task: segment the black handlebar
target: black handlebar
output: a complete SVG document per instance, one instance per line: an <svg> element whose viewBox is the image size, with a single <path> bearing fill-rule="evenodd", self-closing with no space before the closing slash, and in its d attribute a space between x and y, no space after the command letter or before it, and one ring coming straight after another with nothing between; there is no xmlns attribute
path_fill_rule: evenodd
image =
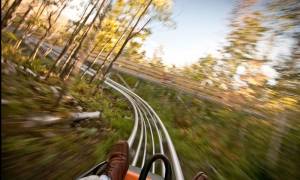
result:
<svg viewBox="0 0 300 180"><path fill-rule="evenodd" d="M153 162L159 159L163 161L165 166L166 171L165 172L165 178L163 179L167 180L171 180L172 178L172 170L170 162L167 157L162 154L156 154L149 160L148 160L143 168L139 177L139 180L146 180L148 173L150 170L151 166Z"/></svg>

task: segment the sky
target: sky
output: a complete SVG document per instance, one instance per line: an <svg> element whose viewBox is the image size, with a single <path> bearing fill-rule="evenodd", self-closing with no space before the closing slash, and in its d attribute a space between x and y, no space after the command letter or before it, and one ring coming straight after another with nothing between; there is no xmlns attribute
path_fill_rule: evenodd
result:
<svg viewBox="0 0 300 180"><path fill-rule="evenodd" d="M149 26L152 30L152 35L147 40L143 48L146 52L147 57L151 58L155 49L162 47L164 52L163 57L163 62L169 65L173 64L177 66L184 66L196 61L201 57L210 53L214 55L218 56L217 50L221 47L225 40L226 35L229 31L228 27L230 14L234 4L234 0L174 0L174 6L172 18L176 23L176 29L172 29L164 27L161 25L154 24Z"/></svg>
<svg viewBox="0 0 300 180"><path fill-rule="evenodd" d="M165 27L161 24L155 23L149 26L152 30L152 34L146 41L142 49L146 51L146 56L150 58L153 56L153 51L162 46L163 56L163 60L165 64L170 65L183 66L191 63L197 61L197 59L209 53L218 56L217 51L224 41L224 39L229 30L227 26L229 17L235 0L174 0L173 13L172 18L176 24L176 29L173 29ZM71 5L67 7L63 14L67 17L73 19L78 19L78 12L72 7L85 7L80 3L84 0L72 1Z"/></svg>
<svg viewBox="0 0 300 180"><path fill-rule="evenodd" d="M231 12L234 5L235 0L174 0L173 14L172 17L176 24L176 28L174 29L165 27L161 24L155 23L149 25L152 32L151 36L145 41L143 48L146 52L146 57L152 58L154 50L159 48L163 55L162 54L163 62L167 65L175 65L179 67L185 66L197 61L201 57L211 54L217 57L219 56L218 49L221 49L225 41L226 36L230 30L228 26ZM78 19L78 12L71 6L82 8L85 6L80 2L87 2L83 0L72 1L71 5L62 13L67 17L71 19ZM272 80L277 77L277 72L268 65L262 68L262 71ZM242 68L240 73L243 74ZM279 51L283 51L281 47Z"/></svg>

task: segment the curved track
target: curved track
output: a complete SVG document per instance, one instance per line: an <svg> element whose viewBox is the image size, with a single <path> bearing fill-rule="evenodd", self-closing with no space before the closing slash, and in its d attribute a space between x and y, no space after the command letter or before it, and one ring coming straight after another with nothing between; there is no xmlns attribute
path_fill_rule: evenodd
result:
<svg viewBox="0 0 300 180"><path fill-rule="evenodd" d="M105 80L105 84L122 94L131 104L133 108L134 112L134 125L131 133L127 141L129 145L130 149L133 153L133 158L131 162L131 166L143 167L145 163L146 159L150 157L156 153L160 153L168 156L170 160L171 158L174 175L177 180L183 180L184 178L178 157L176 151L169 134L163 123L157 114L149 104L139 96L133 92L129 89L114 81L108 78ZM154 163L151 169L151 172L164 176L165 172L164 166L162 162L158 163ZM54 60L59 54L62 48L55 47L48 56L52 57ZM36 44L35 40L31 39L27 39L27 44ZM45 51L49 48L49 44L42 46L41 51ZM96 72L92 69L87 71L87 75L92 75ZM87 66L83 65L79 68L83 71L86 70Z"/></svg>
<svg viewBox="0 0 300 180"><path fill-rule="evenodd" d="M150 156L156 153L167 154L172 161L173 168L176 179L180 180L184 179L183 176L179 160L175 149L171 139L164 125L156 113L151 106L136 94L130 90L119 84L115 82L110 79L106 79L105 83L125 96L131 103L134 109L135 113L135 121L134 125L133 130L128 140L130 148L134 148L133 143L134 141L138 141L138 143L132 163L133 166L138 166L143 167L146 158L146 154L150 155ZM161 170L161 175L164 175L164 168L162 163L160 164ZM142 163L137 165L137 160L140 156ZM140 132L138 136L136 129L140 126ZM152 168L152 172L155 173L155 163ZM148 147L150 147L151 151L147 152ZM147 143L147 142L149 138L151 143ZM150 138L146 137L150 135ZM166 146L163 146L165 142ZM157 140L158 142L154 141Z"/></svg>

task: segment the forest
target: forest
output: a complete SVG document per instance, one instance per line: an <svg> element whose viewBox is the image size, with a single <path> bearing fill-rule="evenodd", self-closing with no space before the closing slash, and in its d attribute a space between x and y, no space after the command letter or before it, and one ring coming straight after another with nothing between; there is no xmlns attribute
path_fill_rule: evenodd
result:
<svg viewBox="0 0 300 180"><path fill-rule="evenodd" d="M218 51L219 55L209 54L199 57L196 62L181 67L165 64L161 46L155 49L151 58L147 57L143 46L155 32L152 24L176 30L177 26L176 21L173 17L175 0L1 0L1 110L2 169L1 178L6 179L72 179L105 159L112 145L120 139L129 139L135 126L135 108L126 97L107 82L113 81L122 85L145 100L157 114L168 131L176 150L184 178L191 179L200 171L205 172L210 179L287 179L296 180L300 177L300 0L240 0L234 1L228 24L229 33L225 37L226 41ZM143 149L147 159L151 149L158 150L149 143L151 138L145 127L144 138L145 145ZM143 141L141 136L133 143L133 147L139 146L137 141ZM66 11L73 12L71 19L65 16ZM167 140L163 140L163 146L167 147ZM151 140L157 142L159 135ZM171 153L165 152L172 160ZM77 118L84 114L86 118ZM136 151L132 148L133 157ZM139 160L136 164L144 164ZM148 119L146 114L142 119ZM146 127L151 128L151 122Z"/></svg>

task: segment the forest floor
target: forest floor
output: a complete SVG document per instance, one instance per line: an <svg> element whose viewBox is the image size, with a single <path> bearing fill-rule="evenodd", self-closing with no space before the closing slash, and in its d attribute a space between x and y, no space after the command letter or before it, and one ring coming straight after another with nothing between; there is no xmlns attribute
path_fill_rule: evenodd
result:
<svg viewBox="0 0 300 180"><path fill-rule="evenodd" d="M20 67L28 56L29 50L23 47L18 51L14 51L13 46L5 41L6 36L2 36L1 79L2 159L2 178L7 179L68 179L73 178L92 167L95 163L105 160L108 150L114 142L120 139L127 139L133 126L133 115L131 107L124 97L110 89L104 88L102 92L92 96L94 87L83 81L79 81L78 77L71 77L67 91L61 101L57 104L57 92L64 84L57 78L53 77L46 81L32 76L13 65ZM267 156L275 125L272 117L263 119L213 103L201 100L189 95L126 75L122 75L131 88L140 80L135 92L151 105L158 114L168 130L180 159L185 178L190 180L199 170L207 173L211 179L296 179L300 176L299 172L300 160L300 125L297 120L297 116L289 115L290 125L284 136L280 150L279 159L273 168ZM101 118L75 123L69 120L69 112L100 111ZM43 76L52 61L46 58L37 60L30 68L34 73ZM45 117L50 115L61 117L59 121L52 123L45 122ZM117 77L113 75L113 79L118 81Z"/></svg>
<svg viewBox="0 0 300 180"><path fill-rule="evenodd" d="M59 103L57 103L59 93L63 84L58 78L51 78L47 81L34 77L23 70L19 68L26 56L19 51L12 53L12 47L8 44L2 44L1 73L2 78L1 83L1 118L2 127L1 131L2 139L2 177L5 179L46 179L67 179L74 178L90 168L94 165L106 159L106 156L111 145L118 140L128 138L133 125L133 116L131 107L127 101L120 95L112 90L104 88L103 92L92 95L93 87L84 81L80 81L75 77L71 79L67 91L64 95ZM76 123L70 120L70 113L85 112L93 112L100 111L100 117L96 119L85 120ZM46 68L46 64L41 63L31 67L33 73L40 74ZM56 116L61 119L55 120Z"/></svg>
<svg viewBox="0 0 300 180"><path fill-rule="evenodd" d="M279 158L275 166L271 166L272 163L267 156L271 147L271 142L275 125L273 117L265 118L251 115L242 111L238 111L222 105L198 99L191 95L136 78L128 75L122 74L128 85L133 88L139 80L139 85L133 91L140 96L152 106L166 126L174 144L186 179L192 179L195 174L200 171L204 171L208 174L210 179L269 179L297 179L300 175L297 170L300 164L299 157L300 151L299 147L300 143L300 125L295 114L288 117L291 124L283 141L279 154ZM112 79L121 83L117 76L112 76ZM285 164L284 168L281 164Z"/></svg>

